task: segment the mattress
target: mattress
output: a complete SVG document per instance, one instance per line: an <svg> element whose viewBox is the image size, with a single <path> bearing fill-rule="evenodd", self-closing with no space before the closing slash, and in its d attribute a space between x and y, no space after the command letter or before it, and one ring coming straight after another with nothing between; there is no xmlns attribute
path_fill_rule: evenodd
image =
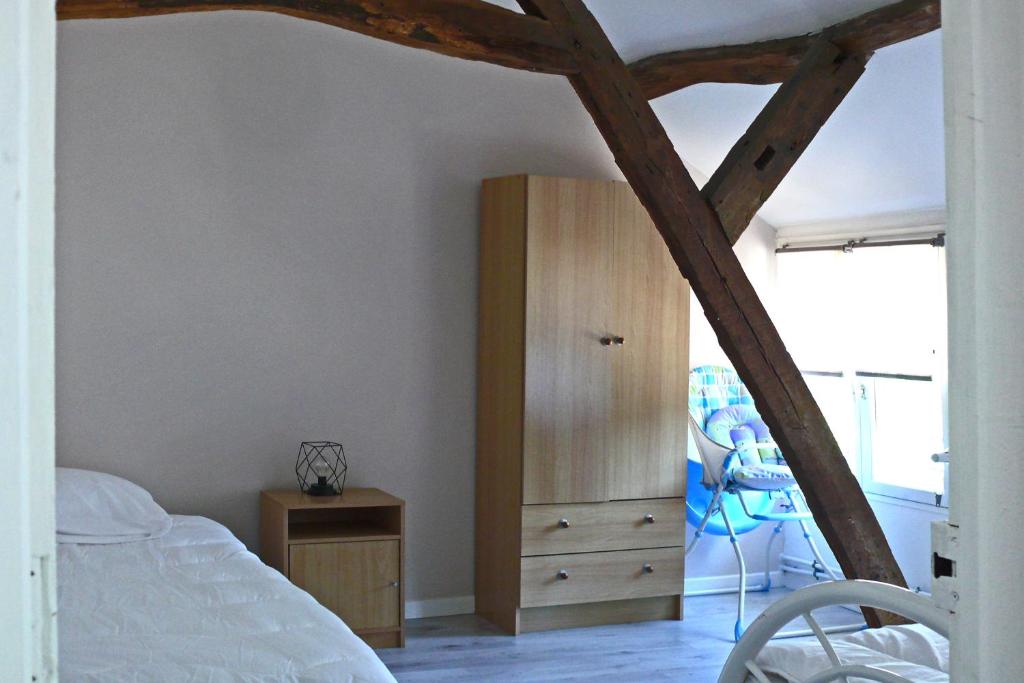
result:
<svg viewBox="0 0 1024 683"><path fill-rule="evenodd" d="M390 682L395 680L370 647L357 637L341 620L256 557L222 525L202 517L174 515L170 532L154 540L106 545L59 544L58 613L60 681L201 681L205 683L272 681Z"/></svg>
<svg viewBox="0 0 1024 683"><path fill-rule="evenodd" d="M949 683L949 645L947 639L920 625L906 625L867 630L847 635L829 637L835 651L843 664L858 664L879 667L918 683ZM771 641L759 654L756 661L773 682L795 683L832 666L817 639L797 639ZM848 683L861 683L865 679L850 677ZM747 682L758 683L751 675Z"/></svg>

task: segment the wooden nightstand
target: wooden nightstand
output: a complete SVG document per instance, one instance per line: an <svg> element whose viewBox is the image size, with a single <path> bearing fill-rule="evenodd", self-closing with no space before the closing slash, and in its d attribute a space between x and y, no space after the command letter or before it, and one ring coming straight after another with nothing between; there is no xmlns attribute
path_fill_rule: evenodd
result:
<svg viewBox="0 0 1024 683"><path fill-rule="evenodd" d="M404 647L405 631L404 608L404 501L375 488L346 488L341 496L327 497L309 496L294 490L261 491L261 555L264 562L277 569L345 621L353 631L374 648Z"/></svg>

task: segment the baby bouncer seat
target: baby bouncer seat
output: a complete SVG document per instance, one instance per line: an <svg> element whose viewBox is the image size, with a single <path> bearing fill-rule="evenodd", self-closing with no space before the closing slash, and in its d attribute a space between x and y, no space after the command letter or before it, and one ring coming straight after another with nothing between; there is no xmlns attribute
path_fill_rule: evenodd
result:
<svg viewBox="0 0 1024 683"><path fill-rule="evenodd" d="M815 570L833 580L838 578L824 561L810 531L812 516L802 493L776 444L772 440L768 429L755 408L753 398L733 369L705 364L692 370L689 379L689 421L699 460L688 459L687 516L696 531L685 552L689 555L705 533L729 537L739 568L739 583L737 617L733 635L738 642L744 631L745 592L750 591L768 591L771 586L770 562L772 545L786 523L797 521L813 555ZM764 521L775 525L767 546L764 576L761 585L748 586L746 567L739 536L758 528Z"/></svg>

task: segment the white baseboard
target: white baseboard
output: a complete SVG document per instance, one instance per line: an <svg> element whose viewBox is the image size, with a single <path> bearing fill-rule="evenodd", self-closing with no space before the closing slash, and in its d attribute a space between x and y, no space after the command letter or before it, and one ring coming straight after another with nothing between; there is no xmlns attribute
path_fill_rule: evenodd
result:
<svg viewBox="0 0 1024 683"><path fill-rule="evenodd" d="M813 577L786 572L784 575L785 577L782 584L787 588L794 590L798 590L802 588L822 582L814 579Z"/></svg>
<svg viewBox="0 0 1024 683"><path fill-rule="evenodd" d="M451 597L406 601L405 608L407 619L457 615L475 613L475 599L473 595Z"/></svg>
<svg viewBox="0 0 1024 683"><path fill-rule="evenodd" d="M684 595L694 593L713 590L738 590L739 574L732 575L724 575L697 577L687 577L684 581ZM747 577L748 585L760 584L763 577L763 572L748 572ZM783 586L783 573L777 570L770 573L772 584L776 586Z"/></svg>

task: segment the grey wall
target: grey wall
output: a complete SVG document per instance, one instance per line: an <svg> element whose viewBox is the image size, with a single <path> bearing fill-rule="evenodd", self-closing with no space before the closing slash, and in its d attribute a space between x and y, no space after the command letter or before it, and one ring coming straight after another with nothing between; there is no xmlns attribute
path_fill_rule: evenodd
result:
<svg viewBox="0 0 1024 683"><path fill-rule="evenodd" d="M396 47L339 30L271 15L225 14L61 24L59 39L58 152L58 457L60 464L97 468L123 475L147 487L169 511L209 516L225 524L251 547L257 538L257 490L294 484L294 455L301 439L338 439L348 450L351 484L380 486L408 500L410 597L471 594L478 190L482 177L523 172L607 177L616 174L611 158L564 80L526 74Z"/></svg>
<svg viewBox="0 0 1024 683"><path fill-rule="evenodd" d="M351 484L380 486L408 500L408 596L418 599L472 594L472 556L478 189L482 177L525 172L590 177L620 177L609 153L565 80L471 63L395 46L331 28L273 15L222 13L61 24L58 37L57 222L57 431L59 464L105 470L139 482L171 512L206 515L228 525L248 546L256 545L258 489L293 485L292 463L300 440L334 438L346 444Z"/></svg>

